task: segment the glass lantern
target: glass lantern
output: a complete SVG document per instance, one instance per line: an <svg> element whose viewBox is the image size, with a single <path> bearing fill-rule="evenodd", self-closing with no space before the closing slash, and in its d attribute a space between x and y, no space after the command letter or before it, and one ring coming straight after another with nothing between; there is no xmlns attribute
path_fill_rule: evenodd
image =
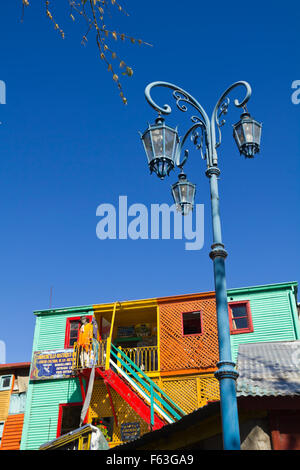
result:
<svg viewBox="0 0 300 470"><path fill-rule="evenodd" d="M159 178L163 179L167 174L168 176L170 172L174 167L177 147L179 140L177 130L165 125L164 120L160 115L156 120L154 125L149 125L148 129L141 136L148 161L150 172L155 172Z"/></svg>
<svg viewBox="0 0 300 470"><path fill-rule="evenodd" d="M192 183L188 181L185 174L181 172L178 177L179 181L172 185L172 195L178 211L182 213L182 215L187 215L193 208L194 204L195 190L196 186Z"/></svg>
<svg viewBox="0 0 300 470"><path fill-rule="evenodd" d="M241 115L241 119L238 123L233 126L233 135L238 147L240 154L244 154L248 158L253 158L255 154L259 152L260 146L262 124L258 122L251 117L249 113L246 112Z"/></svg>

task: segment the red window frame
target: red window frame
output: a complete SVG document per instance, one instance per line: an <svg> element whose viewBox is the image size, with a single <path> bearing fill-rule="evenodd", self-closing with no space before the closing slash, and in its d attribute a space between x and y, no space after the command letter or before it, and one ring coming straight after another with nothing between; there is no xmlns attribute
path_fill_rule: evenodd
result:
<svg viewBox="0 0 300 470"><path fill-rule="evenodd" d="M203 334L203 329L202 312L199 310L194 310L196 311L182 312L181 316L182 328L182 334L184 337L191 336L198 336ZM192 314L195 313L199 313L200 321L200 332L198 333L184 333L184 315L188 314Z"/></svg>
<svg viewBox="0 0 300 470"><path fill-rule="evenodd" d="M59 404L58 422L57 425L57 439L61 434L62 420L63 414L63 410L65 407L80 406L82 407L83 406L83 402L75 402L77 403L73 403Z"/></svg>
<svg viewBox="0 0 300 470"><path fill-rule="evenodd" d="M235 334L250 333L254 331L252 319L251 309L250 306L250 301L248 300L244 300L242 301L229 302L228 305L229 314L230 330L230 334L234 335ZM233 326L232 311L231 306L238 306L241 305L245 305L246 307L246 316L248 325L247 328L234 328Z"/></svg>
<svg viewBox="0 0 300 470"><path fill-rule="evenodd" d="M92 320L92 316L90 315L84 315L80 316L67 318L66 322L65 341L64 348L66 349L70 349L74 346L70 346L70 332L71 322L74 321L80 321L81 317L84 316L89 319L89 322L93 321ZM78 330L79 332L79 329Z"/></svg>

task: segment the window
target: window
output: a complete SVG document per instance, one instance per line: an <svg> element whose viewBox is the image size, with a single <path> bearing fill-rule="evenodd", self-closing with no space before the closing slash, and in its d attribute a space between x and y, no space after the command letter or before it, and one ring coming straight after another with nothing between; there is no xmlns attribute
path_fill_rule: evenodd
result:
<svg viewBox="0 0 300 470"><path fill-rule="evenodd" d="M11 388L12 384L13 375L5 375L0 377L0 390L7 390Z"/></svg>
<svg viewBox="0 0 300 470"><path fill-rule="evenodd" d="M79 330L80 328L80 318L82 317L78 316L80 317L67 318L66 326L65 345L65 349L73 348L75 342L77 342ZM91 323L92 316L86 316Z"/></svg>
<svg viewBox="0 0 300 470"><path fill-rule="evenodd" d="M73 403L71 404L63 404L59 405L59 413L58 422L57 437L68 433L80 427L80 418L82 407L82 403Z"/></svg>
<svg viewBox="0 0 300 470"><path fill-rule="evenodd" d="M201 314L198 310L197 312L193 312L183 313L182 316L183 331L183 335L191 335L200 334L202 333L201 322Z"/></svg>
<svg viewBox="0 0 300 470"><path fill-rule="evenodd" d="M229 303L229 310L230 330L231 334L248 333L253 332L253 327L250 306L250 301L239 301L235 302Z"/></svg>
<svg viewBox="0 0 300 470"><path fill-rule="evenodd" d="M5 422L4 421L0 421L0 445L1 447L1 443L3 432Z"/></svg>
<svg viewBox="0 0 300 470"><path fill-rule="evenodd" d="M23 393L13 393L10 398L9 414L16 414L25 413L26 397L26 392L21 392Z"/></svg>

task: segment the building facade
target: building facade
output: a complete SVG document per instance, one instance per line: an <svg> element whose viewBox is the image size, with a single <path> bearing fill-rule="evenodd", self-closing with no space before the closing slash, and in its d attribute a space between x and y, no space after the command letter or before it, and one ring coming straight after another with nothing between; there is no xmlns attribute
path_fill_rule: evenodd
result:
<svg viewBox="0 0 300 470"><path fill-rule="evenodd" d="M21 441L26 401L29 376L30 363L14 363L12 364L1 364L0 367L0 450L19 450Z"/></svg>
<svg viewBox="0 0 300 470"><path fill-rule="evenodd" d="M300 339L299 316L298 318L297 302L298 282L290 282L235 289L228 290L228 300L231 330L231 345L233 358L236 363L237 357L239 344L275 341L291 341Z"/></svg>
<svg viewBox="0 0 300 470"><path fill-rule="evenodd" d="M30 378L21 449L38 449L40 445L86 423L96 424L105 429L112 447L139 437L147 432L175 422L187 414L219 399L219 384L214 376L218 360L218 342L215 297L214 292L104 304L72 308L37 311ZM299 339L299 329L297 313L297 282L228 290L228 296L233 358L236 358L238 346L242 342L274 341Z"/></svg>

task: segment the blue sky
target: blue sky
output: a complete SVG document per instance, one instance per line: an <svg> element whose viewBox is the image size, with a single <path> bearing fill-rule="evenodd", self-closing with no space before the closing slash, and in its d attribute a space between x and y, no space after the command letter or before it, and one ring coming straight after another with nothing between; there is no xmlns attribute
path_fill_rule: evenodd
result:
<svg viewBox="0 0 300 470"><path fill-rule="evenodd" d="M3 2L0 8L0 80L6 81L7 103L0 106L0 197L1 215L0 248L1 322L0 339L7 344L6 362L30 361L35 318L32 311L49 307L50 289L53 285L52 307L62 307L214 290L212 264L208 255L211 243L211 227L208 180L205 176L205 165L192 149L186 168L188 176L197 186L196 202L205 207L205 241L202 251L186 251L182 240L99 240L96 236L96 207L103 202L117 205L119 195L127 195L129 204L171 203L170 186L178 178L175 173L163 182L149 173L139 135L156 116L144 98L144 89L149 82L160 80L172 82L184 88L197 98L210 114L218 98L229 85L238 80L247 80L254 90L248 108L255 118L263 123L262 150L253 161L240 157L232 137L232 124L239 120L239 110L230 107L219 153L221 175L219 188L224 243L229 254L227 261L227 288L299 280L299 208L300 106L291 102L291 83L300 78L299 53L299 29L300 7L297 1L278 2L253 1L249 10L247 2L181 2L172 0L144 2L133 0L124 4L131 15L127 18L118 12L107 20L107 26L151 43L153 47L115 43L116 51L135 70L132 78L124 78L123 83L128 105L121 104L116 86L100 60L92 36L85 48L80 43L85 26L72 22L66 15L65 1L52 1L54 11L67 37L62 40L45 17L42 2L35 0L26 11L24 22L20 23L21 1ZM166 121L171 125L178 125L181 136L189 123L188 116L177 111L170 92L159 95L161 104L173 104L173 113Z"/></svg>

